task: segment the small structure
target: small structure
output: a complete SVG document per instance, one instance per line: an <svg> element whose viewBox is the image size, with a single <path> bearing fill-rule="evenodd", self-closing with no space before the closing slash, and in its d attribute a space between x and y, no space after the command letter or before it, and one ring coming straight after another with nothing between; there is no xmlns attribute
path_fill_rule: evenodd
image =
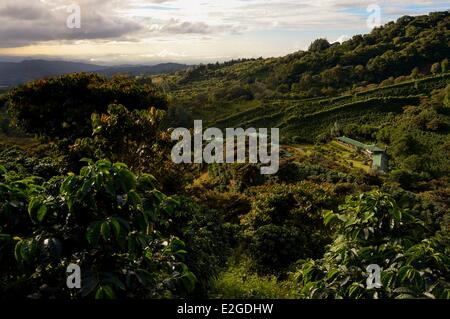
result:
<svg viewBox="0 0 450 319"><path fill-rule="evenodd" d="M376 171L384 172L388 172L388 157L386 153L386 149L382 149L375 145L376 144L368 145L360 142L344 136L342 137L338 137L337 140L341 143L352 148L360 150L372 161L372 169Z"/></svg>

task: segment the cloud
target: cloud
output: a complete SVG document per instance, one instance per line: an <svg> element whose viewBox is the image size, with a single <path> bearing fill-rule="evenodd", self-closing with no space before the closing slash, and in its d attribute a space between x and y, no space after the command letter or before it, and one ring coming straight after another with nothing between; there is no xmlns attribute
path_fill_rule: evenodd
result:
<svg viewBox="0 0 450 319"><path fill-rule="evenodd" d="M351 39L353 37L346 35L342 35L337 39L335 39L337 40L333 42L336 42L342 43L344 42Z"/></svg>
<svg viewBox="0 0 450 319"><path fill-rule="evenodd" d="M146 28L149 32L161 35L164 34L204 34L233 33L238 33L240 29L231 25L209 25L203 22L197 22L181 21L177 19L170 19L170 20L160 24L151 24Z"/></svg>
<svg viewBox="0 0 450 319"><path fill-rule="evenodd" d="M404 14L413 15L448 9L448 0L266 0L88 0L0 0L0 54L15 52L30 52L49 48L56 51L63 45L65 52L77 52L82 44L87 54L110 54L112 51L135 56L144 55L154 48L155 52L182 52L187 51L190 56L217 56L226 54L235 57L246 55L270 56L285 54L297 47L303 48L316 38L321 37L335 39L344 34L352 35L371 31L365 23L369 14L365 9L371 4L376 3L381 7L382 23L394 20ZM81 5L82 29L70 29L66 27L67 6L75 2Z"/></svg>
<svg viewBox="0 0 450 319"><path fill-rule="evenodd" d="M32 3L31 5L25 5L20 3L18 4L7 3L7 4L0 8L0 17L12 19L27 20L33 20L44 19L49 17L49 13L45 11L41 10L41 8Z"/></svg>
<svg viewBox="0 0 450 319"><path fill-rule="evenodd" d="M73 2L69 0L2 0L0 7L0 25L4 26L0 30L0 47L19 47L42 42L73 41L81 40L100 41L106 40L123 41L136 41L143 40L147 37L155 37L167 35L206 35L229 33L235 34L245 29L229 23L222 23L219 19L208 22L191 20L192 16L190 10L184 11L188 15L179 14L175 17L173 13L159 14L154 13L160 9L177 9L172 6L181 4L176 0L132 0L128 1L110 0L78 0L81 10L81 29L69 29L66 22L69 15L66 8ZM148 4L156 4L162 6L157 8ZM209 8L200 4L200 8Z"/></svg>
<svg viewBox="0 0 450 319"><path fill-rule="evenodd" d="M43 0L39 1L33 0L1 0L5 2L0 3L0 24L2 27L0 30L0 47L17 47L39 42L54 41L81 40L120 39L131 33L141 30L142 26L138 23L128 18L115 15L109 2L105 0L83 0L79 1L81 9L81 20L82 24L80 29L70 29L67 25L67 20L70 14L67 10L70 1L54 0Z"/></svg>

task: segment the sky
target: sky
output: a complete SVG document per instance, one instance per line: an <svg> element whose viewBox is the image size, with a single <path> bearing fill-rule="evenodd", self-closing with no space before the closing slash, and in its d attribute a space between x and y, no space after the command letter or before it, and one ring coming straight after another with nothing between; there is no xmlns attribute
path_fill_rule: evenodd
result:
<svg viewBox="0 0 450 319"><path fill-rule="evenodd" d="M450 9L449 1L434 0L238 0L26 0L0 0L0 60L32 58L47 58L84 61L101 64L152 64L162 62L173 62L196 63L222 61L239 58L275 57L306 49L315 38L326 38L331 42L342 41L356 34L368 33L378 23L383 24L404 15L416 15Z"/></svg>

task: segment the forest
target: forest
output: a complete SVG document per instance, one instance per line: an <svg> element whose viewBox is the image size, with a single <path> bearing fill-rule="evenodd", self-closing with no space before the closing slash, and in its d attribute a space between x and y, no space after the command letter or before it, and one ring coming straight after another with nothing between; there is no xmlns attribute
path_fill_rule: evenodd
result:
<svg viewBox="0 0 450 319"><path fill-rule="evenodd" d="M76 73L37 80L0 92L0 299L12 298L51 299L176 299L180 298L247 299L411 299L450 299L450 13L446 11L416 17L406 16L339 44L317 38L308 49L278 58L241 59L222 63L199 65L173 73L138 77L119 75L110 77L93 73ZM178 127L192 128L195 120L203 120L205 127L280 128L282 149L279 172L261 176L259 164L175 164L171 158L171 129ZM385 149L389 158L389 171L375 172L362 151L335 142L341 135ZM66 287L67 267L71 264L79 265L82 271L82 289ZM375 264L381 267L381 288L367 289L367 266Z"/></svg>

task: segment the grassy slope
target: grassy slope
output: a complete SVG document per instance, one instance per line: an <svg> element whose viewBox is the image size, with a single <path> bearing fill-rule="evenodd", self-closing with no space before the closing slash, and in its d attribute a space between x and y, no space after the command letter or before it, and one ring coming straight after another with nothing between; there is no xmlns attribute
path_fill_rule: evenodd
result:
<svg viewBox="0 0 450 319"><path fill-rule="evenodd" d="M331 98L297 99L291 93L271 99L229 102L218 106L211 105L204 107L198 105L193 113L195 118L203 119L209 126L226 127L281 127L282 135L286 140L299 135L307 141L313 141L314 137L326 131L336 122L342 125L350 123L381 125L388 122L394 114L400 113L403 107L409 105L418 105L421 97L429 95L432 90L443 88L450 82L450 73L433 76L429 76L396 84L363 91L347 92L339 96ZM189 92L194 95L202 93L207 88L212 88L225 85L226 79L219 82L210 79L184 85L183 89L172 92L173 96L183 95ZM236 66L229 70L230 74ZM247 68L250 62L246 62Z"/></svg>
<svg viewBox="0 0 450 319"><path fill-rule="evenodd" d="M418 105L421 96L429 96L434 89L443 88L450 82L450 73L407 80L413 68L417 67L415 75L429 71L432 63L441 62L448 50L445 43L450 35L446 30L450 22L448 12L441 12L417 17L405 17L374 30L369 34L358 36L339 45L334 45L323 51L299 51L283 57L229 62L221 64L202 66L171 76L165 76L163 82L178 106L183 106L195 119L203 119L209 126L226 127L280 127L285 140L298 136L311 143L317 136L325 132L336 122L362 124L376 124L381 125L389 123L393 114L399 113L405 105ZM251 89L256 101L248 102L232 98L220 92L235 87ZM308 90L317 86L318 80L322 89L329 85L336 90L328 92L331 97L303 98L321 93L305 94ZM333 81L322 80L327 77L339 79L341 85L332 85ZM302 83L302 77L310 74L310 85ZM380 59L388 64L388 69L381 67ZM334 72L335 67L345 73ZM387 85L395 79L397 84ZM354 76L363 71L364 76ZM357 71L358 66L364 70Z"/></svg>

